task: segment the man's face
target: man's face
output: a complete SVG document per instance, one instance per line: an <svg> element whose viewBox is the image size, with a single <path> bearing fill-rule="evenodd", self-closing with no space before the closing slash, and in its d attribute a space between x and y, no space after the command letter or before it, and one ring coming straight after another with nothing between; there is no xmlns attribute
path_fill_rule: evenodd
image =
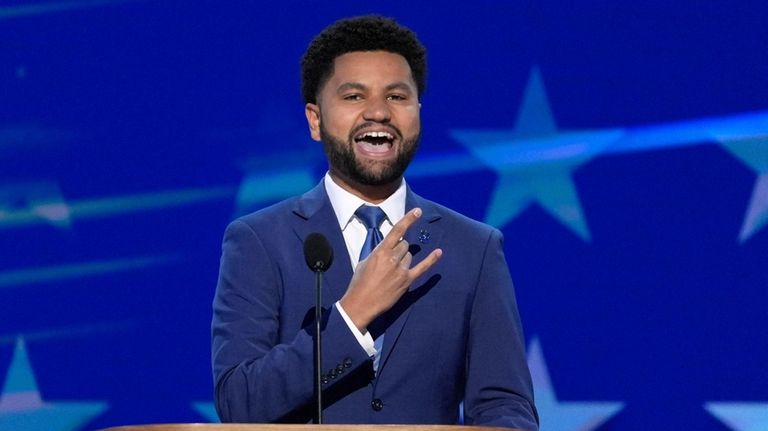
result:
<svg viewBox="0 0 768 431"><path fill-rule="evenodd" d="M350 186L360 185L373 186L391 184L400 179L417 149L420 133L420 126L418 92L407 61L401 55L382 51L365 51L344 54L336 58L333 73L319 92L317 104L308 104L305 109L312 137L315 141L322 141L329 160L331 173Z"/></svg>

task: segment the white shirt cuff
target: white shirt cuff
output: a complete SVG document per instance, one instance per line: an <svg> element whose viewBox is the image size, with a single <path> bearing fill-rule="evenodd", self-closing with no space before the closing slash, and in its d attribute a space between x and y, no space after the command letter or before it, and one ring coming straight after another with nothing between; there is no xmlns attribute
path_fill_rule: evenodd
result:
<svg viewBox="0 0 768 431"><path fill-rule="evenodd" d="M336 301L335 305L337 309L350 329L360 345L366 352L370 356L374 356L377 352L374 346L374 341L371 336L369 332L362 334L343 309L340 302Z"/></svg>

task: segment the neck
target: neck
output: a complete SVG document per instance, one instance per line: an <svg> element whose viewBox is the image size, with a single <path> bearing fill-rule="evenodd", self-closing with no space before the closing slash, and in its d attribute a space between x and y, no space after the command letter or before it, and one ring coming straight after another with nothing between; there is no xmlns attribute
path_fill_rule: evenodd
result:
<svg viewBox="0 0 768 431"><path fill-rule="evenodd" d="M402 176L392 182L381 185L371 185L361 184L343 176L331 169L329 173L333 181L342 188L367 202L375 204L380 204L395 192L399 187L402 181Z"/></svg>

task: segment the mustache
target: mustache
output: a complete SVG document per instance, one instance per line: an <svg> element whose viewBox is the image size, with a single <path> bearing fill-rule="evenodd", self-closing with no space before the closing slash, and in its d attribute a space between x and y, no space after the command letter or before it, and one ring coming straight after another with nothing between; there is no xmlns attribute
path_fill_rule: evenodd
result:
<svg viewBox="0 0 768 431"><path fill-rule="evenodd" d="M362 130L366 128L375 127L381 128L382 127L386 129L397 138L402 141L403 135L401 131L395 126L391 124L386 123L382 123L372 122L369 121L361 124L355 127L350 131L349 136L349 140L350 142L354 141L354 136L358 134Z"/></svg>

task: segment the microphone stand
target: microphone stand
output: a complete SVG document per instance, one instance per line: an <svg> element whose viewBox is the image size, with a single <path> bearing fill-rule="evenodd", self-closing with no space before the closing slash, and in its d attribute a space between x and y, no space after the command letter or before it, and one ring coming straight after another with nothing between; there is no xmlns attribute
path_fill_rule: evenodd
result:
<svg viewBox="0 0 768 431"><path fill-rule="evenodd" d="M321 312L322 301L321 297L322 271L316 266L315 275L316 293L315 316L315 361L315 387L317 408L316 417L316 424L323 424L322 414L322 396L321 375L322 359L321 336Z"/></svg>
<svg viewBox="0 0 768 431"><path fill-rule="evenodd" d="M322 357L321 328L322 306L321 286L322 284L322 273L330 267L333 259L333 251L326 237L319 233L315 232L308 235L304 241L304 255L307 265L315 274L316 299L315 304L315 341L314 350L315 362L314 371L315 377L314 388L316 397L317 407L315 422L317 424L322 424Z"/></svg>

